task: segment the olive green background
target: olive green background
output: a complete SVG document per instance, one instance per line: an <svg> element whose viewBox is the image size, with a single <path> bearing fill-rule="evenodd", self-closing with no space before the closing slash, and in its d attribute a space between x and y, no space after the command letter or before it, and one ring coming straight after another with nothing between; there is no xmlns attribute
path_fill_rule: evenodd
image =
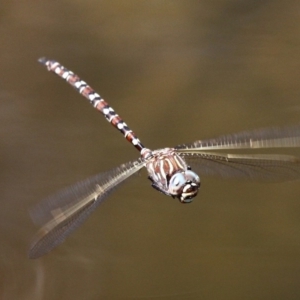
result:
<svg viewBox="0 0 300 300"><path fill-rule="evenodd" d="M267 184L203 177L200 193L191 205L184 205L153 190L144 171L119 189L61 246L45 257L33 261L26 258L30 240L37 229L30 220L28 209L42 198L70 184L138 157L137 151L90 106L86 101L64 82L46 71L36 60L42 56L54 58L78 74L98 91L124 119L147 147L155 149L236 132L275 125L292 125L300 122L300 1L240 1L236 0L172 1L155 0L97 1L62 0L58 1L1 1L0 5L0 284L0 299L9 299L215 299L300 299L300 182ZM297 149L288 152L300 155Z"/></svg>

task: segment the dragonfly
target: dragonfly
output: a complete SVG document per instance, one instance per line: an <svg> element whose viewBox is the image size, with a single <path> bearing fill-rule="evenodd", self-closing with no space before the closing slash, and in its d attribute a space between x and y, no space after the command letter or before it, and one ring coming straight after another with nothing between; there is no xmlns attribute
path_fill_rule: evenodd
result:
<svg viewBox="0 0 300 300"><path fill-rule="evenodd" d="M200 178L198 174L205 175L216 175L226 178L241 178L253 180L261 180L278 182L283 181L295 180L300 178L300 158L291 155L270 153L266 154L254 153L258 149L272 149L300 147L300 125L288 127L275 127L222 136L218 138L196 141L192 143L179 145L175 147L154 150L144 147L136 135L108 103L77 75L56 61L45 58L40 58L39 62L52 72L64 79L92 104L125 138L129 142L139 151L140 155L135 161L125 163L109 171L101 173L64 189L56 194L45 199L31 209L31 218L40 228L34 238L29 251L29 258L35 259L43 256L62 243L74 230L80 226L101 203L118 187L141 169L146 168L150 182L153 188L166 195L178 200L182 203L191 203L194 197L198 194L200 186ZM235 150L243 150L250 153L237 154Z"/></svg>

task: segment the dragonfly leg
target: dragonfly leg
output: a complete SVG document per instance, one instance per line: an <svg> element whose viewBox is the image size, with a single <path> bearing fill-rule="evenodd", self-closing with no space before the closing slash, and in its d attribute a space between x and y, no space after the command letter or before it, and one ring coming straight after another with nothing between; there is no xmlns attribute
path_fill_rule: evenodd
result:
<svg viewBox="0 0 300 300"><path fill-rule="evenodd" d="M152 176L148 176L148 179L152 182L151 185L152 187L165 195L170 196L174 197L169 193L168 193L157 185L157 183L155 183L155 181L150 177Z"/></svg>

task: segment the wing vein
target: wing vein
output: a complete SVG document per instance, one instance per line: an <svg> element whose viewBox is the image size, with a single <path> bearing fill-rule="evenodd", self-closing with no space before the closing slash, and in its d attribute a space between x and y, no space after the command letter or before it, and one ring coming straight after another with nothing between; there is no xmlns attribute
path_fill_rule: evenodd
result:
<svg viewBox="0 0 300 300"><path fill-rule="evenodd" d="M66 237L82 224L88 217L106 198L109 194L123 182L143 167L143 162L140 160L128 163L107 172L99 174L76 184L63 190L56 194L45 199L33 208L30 212L33 221L41 226L32 243L29 253L29 258L37 258L49 252L64 241Z"/></svg>

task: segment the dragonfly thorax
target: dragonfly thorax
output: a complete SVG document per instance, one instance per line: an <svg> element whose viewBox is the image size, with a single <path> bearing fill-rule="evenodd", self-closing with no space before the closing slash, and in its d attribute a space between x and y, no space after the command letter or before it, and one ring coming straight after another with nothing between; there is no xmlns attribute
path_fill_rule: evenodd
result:
<svg viewBox="0 0 300 300"><path fill-rule="evenodd" d="M200 179L198 175L192 171L183 158L177 154L174 148L166 148L154 151L144 148L141 152L142 157L145 161L146 168L153 187L163 193L174 198L178 198L183 203L189 203L197 195L200 185Z"/></svg>

